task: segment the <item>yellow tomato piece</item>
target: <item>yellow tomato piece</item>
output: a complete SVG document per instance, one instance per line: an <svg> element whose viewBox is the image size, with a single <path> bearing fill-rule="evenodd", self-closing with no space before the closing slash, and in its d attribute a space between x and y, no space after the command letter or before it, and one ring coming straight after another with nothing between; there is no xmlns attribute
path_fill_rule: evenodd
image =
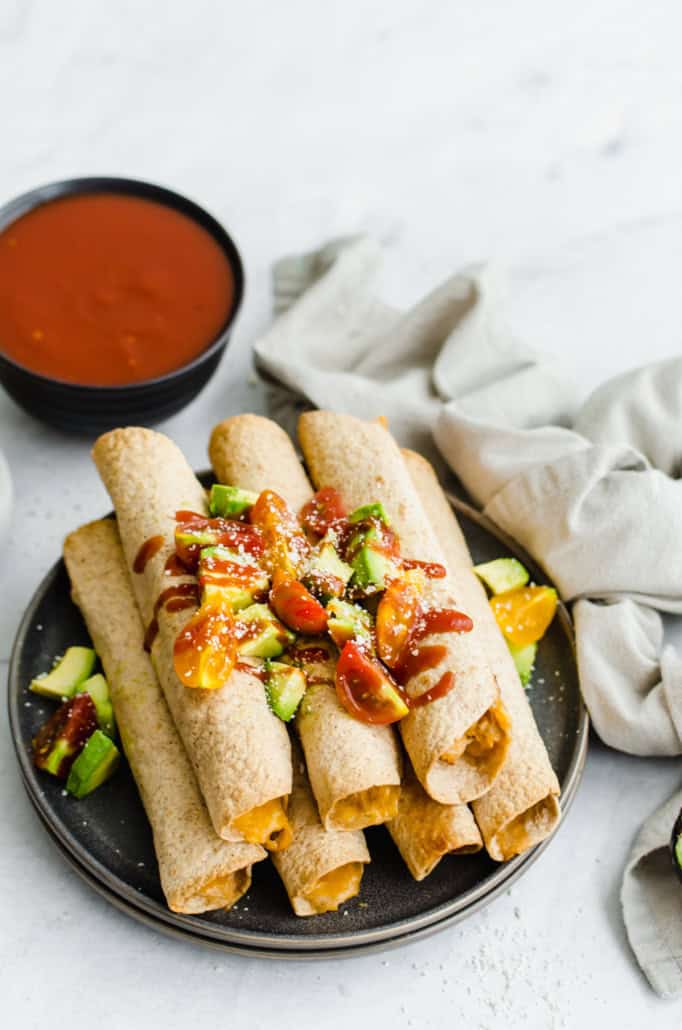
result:
<svg viewBox="0 0 682 1030"><path fill-rule="evenodd" d="M557 607L557 594L553 588L545 586L525 586L501 593L492 597L490 603L499 627L506 639L516 647L524 647L541 639L552 621Z"/></svg>

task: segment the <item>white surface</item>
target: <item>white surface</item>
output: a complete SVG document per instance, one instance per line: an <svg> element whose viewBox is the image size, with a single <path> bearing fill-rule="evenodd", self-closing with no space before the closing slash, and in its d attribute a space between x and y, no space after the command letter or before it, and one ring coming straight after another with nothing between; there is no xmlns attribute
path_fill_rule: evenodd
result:
<svg viewBox="0 0 682 1030"><path fill-rule="evenodd" d="M0 7L0 200L59 176L104 172L162 181L201 200L233 230L247 260L248 294L232 347L214 382L196 403L164 427L197 466L204 465L207 433L218 417L261 405L260 389L246 384L249 342L269 318L268 269L273 257L339 233L369 228L387 242L386 296L406 303L465 260L495 256L512 265L511 317L526 339L563 355L567 371L587 389L609 373L679 351L678 278L682 253L680 8L676 0L652 4L620 0L577 0L560 8L535 0L444 3L408 0L378 3L237 2L92 3L4 0ZM0 721L0 987L4 1026L42 1027L58 1012L76 1030L96 1027L285 1026L514 1027L678 1026L680 1008L653 997L628 952L619 911L619 879L627 848L641 821L679 783L679 762L630 760L593 745L576 805L547 853L511 893L459 927L404 949L344 962L293 965L239 959L168 941L116 912L86 888L56 855L23 796L3 717ZM88 442L62 436L33 422L2 396L0 400L0 442L10 461L17 497L13 531L0 560L0 658L6 665L17 620L40 577L56 557L65 531L108 508L88 455Z"/></svg>

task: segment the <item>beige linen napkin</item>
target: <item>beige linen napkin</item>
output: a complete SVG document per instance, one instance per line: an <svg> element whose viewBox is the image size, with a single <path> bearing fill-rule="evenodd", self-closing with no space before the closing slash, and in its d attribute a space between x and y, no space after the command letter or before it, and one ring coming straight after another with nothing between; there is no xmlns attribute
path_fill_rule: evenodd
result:
<svg viewBox="0 0 682 1030"><path fill-rule="evenodd" d="M678 996L682 989L682 886L674 872L669 846L672 828L682 806L682 789L674 795L647 820L640 831L627 864L621 891L621 898L629 940L643 971L656 992L667 998Z"/></svg>
<svg viewBox="0 0 682 1030"><path fill-rule="evenodd" d="M385 414L400 441L433 456L434 444L484 512L520 542L541 563L573 606L582 690L596 730L609 745L640 756L682 754L682 658L673 648L664 646L660 612L682 612L682 358L626 373L601 387L579 408L574 388L551 363L516 340L505 326L499 281L490 267L469 268L443 283L408 312L391 309L374 294L373 282L381 262L381 250L371 239L353 238L331 242L315 253L281 260L274 268L276 322L255 345L257 365L268 378L292 392L278 393L276 413L284 421L304 403L370 417ZM661 980L649 972L650 962L662 969L659 952L682 956L682 919L665 939L646 907L655 908L643 851L651 842L645 827L628 869L623 896L628 931L639 960L655 988L671 993L682 989L682 970ZM674 881L668 865L665 883Z"/></svg>

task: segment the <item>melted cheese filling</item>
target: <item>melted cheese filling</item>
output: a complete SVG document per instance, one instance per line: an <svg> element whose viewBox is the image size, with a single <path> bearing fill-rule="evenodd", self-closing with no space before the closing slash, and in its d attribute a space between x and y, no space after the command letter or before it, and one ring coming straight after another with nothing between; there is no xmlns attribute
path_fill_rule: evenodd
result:
<svg viewBox="0 0 682 1030"><path fill-rule="evenodd" d="M317 914L337 910L340 904L358 894L363 871L363 864L359 862L352 862L334 869L319 879L312 888L305 892L305 897Z"/></svg>
<svg viewBox="0 0 682 1030"><path fill-rule="evenodd" d="M506 753L511 723L503 703L498 699L495 703L464 736L455 741L451 748L441 755L441 760L451 764L464 757L483 769L498 765Z"/></svg>
<svg viewBox="0 0 682 1030"><path fill-rule="evenodd" d="M241 897L248 881L248 874L246 869L236 871L236 872L215 878L206 882L197 893L198 900L214 908L219 907L229 908Z"/></svg>
<svg viewBox="0 0 682 1030"><path fill-rule="evenodd" d="M273 851L284 850L292 841L292 832L286 814L282 799L277 797L245 813L236 819L233 824L234 828L241 833L245 841L252 844L261 844L267 849Z"/></svg>
<svg viewBox="0 0 682 1030"><path fill-rule="evenodd" d="M385 785L371 787L366 790L358 792L340 800L334 805L330 815L335 827L340 829L351 830L361 829L373 825L381 824L393 818L397 812L400 789L398 785Z"/></svg>
<svg viewBox="0 0 682 1030"><path fill-rule="evenodd" d="M502 860L505 861L526 850L544 838L550 830L552 821L552 812L546 800L543 799L508 823L501 832L496 835L496 841L503 856Z"/></svg>

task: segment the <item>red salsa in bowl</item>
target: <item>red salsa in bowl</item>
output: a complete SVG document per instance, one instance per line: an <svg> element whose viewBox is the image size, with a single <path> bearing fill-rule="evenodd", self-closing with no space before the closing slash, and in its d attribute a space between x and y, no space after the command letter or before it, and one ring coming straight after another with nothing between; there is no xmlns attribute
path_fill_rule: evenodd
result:
<svg viewBox="0 0 682 1030"><path fill-rule="evenodd" d="M7 356L32 371L64 381L90 385L119 385L158 377L192 360L217 337L230 312L234 294L234 276L223 249L207 230L187 215L153 199L113 193L73 194L38 206L0 232L0 348Z"/></svg>
<svg viewBox="0 0 682 1030"><path fill-rule="evenodd" d="M42 419L65 428L95 432L128 422L151 424L180 409L199 392L218 364L243 292L243 273L238 251L223 227L198 205L162 187L126 179L80 179L39 188L0 209L0 381L17 402Z"/></svg>

